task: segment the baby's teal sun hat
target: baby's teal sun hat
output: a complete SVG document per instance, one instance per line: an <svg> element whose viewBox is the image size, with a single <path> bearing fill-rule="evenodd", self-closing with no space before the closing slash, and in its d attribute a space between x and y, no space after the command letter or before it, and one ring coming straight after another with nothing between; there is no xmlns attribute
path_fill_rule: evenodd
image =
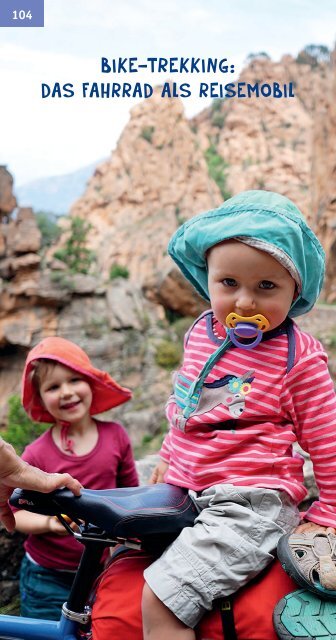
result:
<svg viewBox="0 0 336 640"><path fill-rule="evenodd" d="M169 242L168 251L183 273L203 298L209 300L206 253L213 246L225 240L234 238L269 253L286 267L297 283L298 296L292 304L289 316L294 317L308 312L314 305L322 289L325 267L325 254L319 241L307 224L301 212L288 198L276 193L261 190L243 192L231 198L216 209L202 213L190 219L177 230Z"/></svg>

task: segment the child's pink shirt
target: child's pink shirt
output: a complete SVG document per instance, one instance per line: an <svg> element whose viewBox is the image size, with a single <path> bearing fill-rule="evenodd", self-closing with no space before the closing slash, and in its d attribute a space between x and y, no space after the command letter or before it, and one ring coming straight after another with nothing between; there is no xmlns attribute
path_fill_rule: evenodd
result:
<svg viewBox="0 0 336 640"><path fill-rule="evenodd" d="M29 463L49 473L60 473L67 472L81 482L84 487L92 489L106 489L118 487L138 486L138 479L129 438L127 432L118 422L105 422L97 420L98 432L98 440L96 446L89 454L78 456L65 454L58 448L53 440L50 429L27 447L24 452L22 458ZM29 535L25 543L25 549L32 559L45 568L63 570L76 570L84 547L70 535L60 536L53 534L42 535Z"/></svg>
<svg viewBox="0 0 336 640"><path fill-rule="evenodd" d="M336 403L334 387L327 368L327 356L320 343L311 336L303 332L294 324L295 356L293 368L287 373L288 351L288 337L284 334L262 342L255 348L249 351L239 348L230 348L213 368L205 381L201 396L205 412L195 411L188 419L184 427L179 420L181 413L174 394L168 401L166 413L171 427L162 445L161 456L170 466L165 478L167 482L199 491L218 483L229 483L239 486L253 486L284 490L299 504L307 494L303 482L303 458L293 451L292 445L296 441L310 454L320 495L307 512L306 518L322 525L336 526ZM196 322L189 335L185 346L184 361L178 373L177 385L181 387L196 378L203 366L225 336L225 329L206 313Z"/></svg>

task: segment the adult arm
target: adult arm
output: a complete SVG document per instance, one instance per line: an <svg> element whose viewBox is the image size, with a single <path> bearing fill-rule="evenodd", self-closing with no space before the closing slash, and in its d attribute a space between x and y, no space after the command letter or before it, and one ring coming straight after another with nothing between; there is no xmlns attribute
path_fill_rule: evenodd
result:
<svg viewBox="0 0 336 640"><path fill-rule="evenodd" d="M52 474L46 473L24 462L15 452L13 447L0 438L0 519L8 531L12 531L15 527L15 521L14 516L8 504L8 500L14 488L17 487L24 489L34 490L46 493L53 491L61 487L67 487L76 495L80 495L81 484L67 473L59 474L58 473Z"/></svg>

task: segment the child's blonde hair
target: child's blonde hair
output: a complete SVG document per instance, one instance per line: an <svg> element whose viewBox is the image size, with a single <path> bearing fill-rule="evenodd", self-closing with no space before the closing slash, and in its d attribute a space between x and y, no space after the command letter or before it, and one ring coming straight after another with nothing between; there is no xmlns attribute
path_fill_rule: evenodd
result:
<svg viewBox="0 0 336 640"><path fill-rule="evenodd" d="M40 388L43 381L50 371L54 369L59 363L57 361L50 359L42 359L40 360L36 360L32 365L32 369L30 375L31 381L36 391L40 394Z"/></svg>

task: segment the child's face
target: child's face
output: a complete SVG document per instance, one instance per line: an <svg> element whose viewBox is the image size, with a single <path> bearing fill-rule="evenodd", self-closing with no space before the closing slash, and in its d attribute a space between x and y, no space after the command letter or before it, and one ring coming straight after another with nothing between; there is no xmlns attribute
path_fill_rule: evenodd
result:
<svg viewBox="0 0 336 640"><path fill-rule="evenodd" d="M48 412L54 417L56 422L66 421L72 424L76 424L88 417L92 401L92 391L90 386L86 379L80 374L60 364L54 366L48 367L45 375L40 385L39 391L43 403Z"/></svg>
<svg viewBox="0 0 336 640"><path fill-rule="evenodd" d="M228 314L234 312L245 317L252 316L258 313L263 314L270 323L269 331L280 325L286 318L295 295L295 282L287 270L274 258L267 253L235 240L229 240L215 246L209 250L207 258L208 268L208 285L212 309L217 320L224 325Z"/></svg>

